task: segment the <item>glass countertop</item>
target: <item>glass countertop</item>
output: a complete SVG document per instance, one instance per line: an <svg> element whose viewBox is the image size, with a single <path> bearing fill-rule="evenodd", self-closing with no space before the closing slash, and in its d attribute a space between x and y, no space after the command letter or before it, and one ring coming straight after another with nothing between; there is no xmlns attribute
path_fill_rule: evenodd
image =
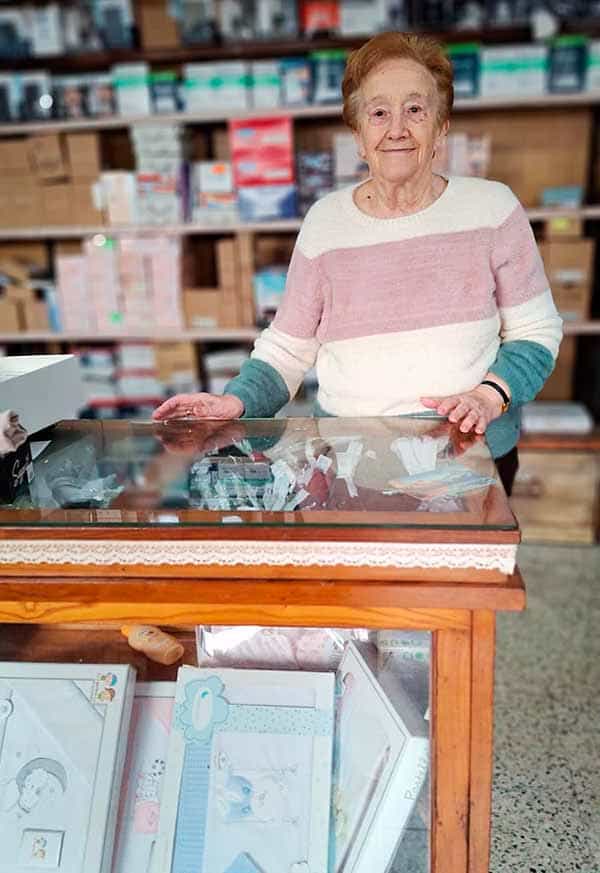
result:
<svg viewBox="0 0 600 873"><path fill-rule="evenodd" d="M11 504L0 504L0 525L7 527L169 527L221 528L276 527L298 531L319 528L384 528L517 530L485 440L462 434L445 420L413 417L270 419L223 421L182 420L153 423L118 421L65 421L54 426L46 437L49 441L33 461L34 477Z"/></svg>

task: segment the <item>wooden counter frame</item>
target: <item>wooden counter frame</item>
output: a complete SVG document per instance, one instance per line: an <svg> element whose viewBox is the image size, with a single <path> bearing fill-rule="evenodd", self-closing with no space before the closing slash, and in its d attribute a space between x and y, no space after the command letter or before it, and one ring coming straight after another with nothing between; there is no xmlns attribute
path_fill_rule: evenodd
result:
<svg viewBox="0 0 600 873"><path fill-rule="evenodd" d="M69 624L118 628L124 622L150 622L182 628L194 624L254 624L258 625L393 628L428 630L433 632L431 685L432 723L442 728L432 732L431 873L487 873L489 866L492 761L495 610L522 610L525 600L524 587L518 570L502 584L407 581L371 581L367 584L345 579L265 580L258 579L180 578L158 579L147 582L123 575L121 567L101 578L62 576L58 567L54 576L2 576L0 580L0 622L52 625Z"/></svg>

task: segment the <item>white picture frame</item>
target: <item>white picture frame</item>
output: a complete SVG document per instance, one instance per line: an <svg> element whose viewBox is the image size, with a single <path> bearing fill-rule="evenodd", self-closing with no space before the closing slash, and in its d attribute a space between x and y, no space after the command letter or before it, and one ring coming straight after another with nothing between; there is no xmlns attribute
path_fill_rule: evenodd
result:
<svg viewBox="0 0 600 873"><path fill-rule="evenodd" d="M112 873L149 873L152 866L159 830L160 810L175 697L176 683L165 681L137 683L135 691L127 751L124 769L112 869Z"/></svg>
<svg viewBox="0 0 600 873"><path fill-rule="evenodd" d="M376 651L370 644L355 644L351 642L347 647L337 674L338 688L332 810L334 873L386 873L393 861L404 831L427 775L429 759L429 726L413 705L399 683L387 675L385 692L375 675Z"/></svg>
<svg viewBox="0 0 600 873"><path fill-rule="evenodd" d="M56 870L60 873L110 873L118 804L112 802L120 790L135 683L135 671L129 666L115 665L54 664L10 662L0 664L0 831L1 835L0 873L19 873L30 868Z"/></svg>
<svg viewBox="0 0 600 873"><path fill-rule="evenodd" d="M242 855L259 869L275 873L288 873L292 870L326 873L328 865L334 713L334 674L280 671L228 669L203 669L184 666L179 669L173 727L171 734L161 814L159 848L153 870L165 873L193 869L199 873L224 873Z"/></svg>

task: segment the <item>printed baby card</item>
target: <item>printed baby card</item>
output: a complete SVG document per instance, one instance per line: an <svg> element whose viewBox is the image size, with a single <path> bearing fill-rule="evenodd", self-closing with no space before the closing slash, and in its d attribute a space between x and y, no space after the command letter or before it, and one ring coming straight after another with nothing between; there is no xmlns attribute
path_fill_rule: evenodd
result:
<svg viewBox="0 0 600 873"><path fill-rule="evenodd" d="M385 873L389 868L428 771L428 725L399 686L384 690L375 675L376 654L369 644L353 644L348 645L337 674L338 698L336 717L332 819L334 861L331 868L336 873Z"/></svg>
<svg viewBox="0 0 600 873"><path fill-rule="evenodd" d="M166 873L314 873L327 873L334 713L334 674L228 669L199 669L185 666L179 669L174 717L160 821L160 860L154 869Z"/></svg>
<svg viewBox="0 0 600 873"><path fill-rule="evenodd" d="M117 806L113 801L120 788L136 673L130 667L101 665L0 663L0 873L27 873L33 869L70 873L106 873L110 871Z"/></svg>
<svg viewBox="0 0 600 873"><path fill-rule="evenodd" d="M154 855L158 833L160 805L166 766L167 754L176 686L174 682L137 683L135 694L121 797L112 873L149 873Z"/></svg>

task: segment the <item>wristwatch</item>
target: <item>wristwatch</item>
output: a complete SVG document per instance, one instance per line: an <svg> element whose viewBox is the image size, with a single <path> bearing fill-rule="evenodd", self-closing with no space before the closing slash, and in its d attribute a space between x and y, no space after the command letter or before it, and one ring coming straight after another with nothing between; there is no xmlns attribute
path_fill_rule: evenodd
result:
<svg viewBox="0 0 600 873"><path fill-rule="evenodd" d="M491 380L484 380L479 384L486 385L496 390L501 397L503 402L501 413L505 413L507 411L510 405L511 399L504 389L496 382Z"/></svg>

